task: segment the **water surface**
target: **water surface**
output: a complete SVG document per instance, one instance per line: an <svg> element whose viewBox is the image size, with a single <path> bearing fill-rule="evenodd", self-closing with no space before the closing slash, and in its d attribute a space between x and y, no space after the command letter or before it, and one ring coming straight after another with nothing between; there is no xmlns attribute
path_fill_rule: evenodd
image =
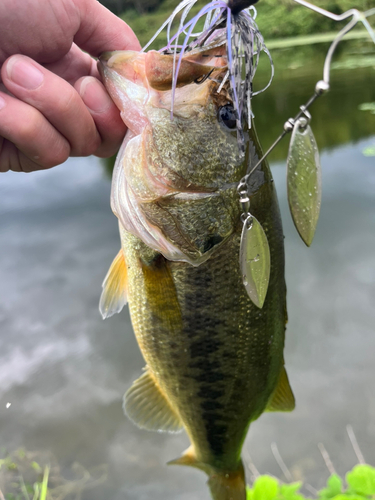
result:
<svg viewBox="0 0 375 500"><path fill-rule="evenodd" d="M11 450L21 446L29 450L47 450L53 453L65 472L76 460L89 469L104 462L109 465L109 481L83 495L84 500L209 500L206 478L201 472L188 468L165 466L168 460L178 457L189 444L184 434L172 436L139 430L122 415L121 397L133 380L141 374L143 362L133 335L127 310L103 323L97 308L103 278L119 247L117 224L109 206L110 182L98 158L72 159L54 170L24 175L11 172L0 177L0 444ZM271 452L271 443L275 442L295 479L303 479L319 489L329 475L316 444L323 441L338 472L343 474L357 462L345 430L347 423L353 426L363 453L369 463L375 464L375 330L375 156L366 156L375 146L375 115L358 109L358 104L375 101L375 71L373 66L349 70L338 69L332 74L333 92L315 105L312 126L320 146L323 171L323 201L320 221L312 247L308 250L299 239L288 213L285 184L286 141L273 155L272 165L279 196L285 232L289 319L285 354L287 371L297 400L296 410L290 414L265 414L252 426L245 445L260 473L270 472L284 479ZM255 108L260 139L267 147L278 134L285 120L297 112L299 105L306 101L319 76L322 56L319 50L314 61L304 58L305 66L287 67L284 62L272 88L258 99Z"/></svg>

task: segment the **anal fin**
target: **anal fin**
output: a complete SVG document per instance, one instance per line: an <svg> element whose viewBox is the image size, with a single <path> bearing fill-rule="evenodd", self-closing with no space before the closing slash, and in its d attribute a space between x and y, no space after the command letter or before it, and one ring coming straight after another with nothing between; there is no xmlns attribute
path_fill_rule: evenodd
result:
<svg viewBox="0 0 375 500"><path fill-rule="evenodd" d="M269 401L266 408L266 411L292 411L295 407L295 399L289 383L288 377L284 365L280 372L279 379L276 388Z"/></svg>
<svg viewBox="0 0 375 500"><path fill-rule="evenodd" d="M105 319L121 311L124 306L127 302L127 269L125 259L121 248L117 255L113 261L102 285L103 290L100 298L99 309L103 319Z"/></svg>
<svg viewBox="0 0 375 500"><path fill-rule="evenodd" d="M195 454L195 450L193 445L190 445L188 449L186 449L182 455L176 459L172 460L167 463L167 465L181 465L190 466L198 468L203 469L203 464L197 461Z"/></svg>
<svg viewBox="0 0 375 500"><path fill-rule="evenodd" d="M181 421L169 402L164 395L149 370L147 368L145 372L141 377L137 379L126 393L124 397L124 402L123 406L125 414L139 427L148 430L170 432L179 432L182 428Z"/></svg>
<svg viewBox="0 0 375 500"><path fill-rule="evenodd" d="M208 483L213 500L246 500L246 486L243 463L239 461L237 469L233 470L217 469L211 465L203 463L198 461L195 455L194 446L192 445L186 450L180 458L168 462L168 465L185 465L197 468L205 472L209 477Z"/></svg>

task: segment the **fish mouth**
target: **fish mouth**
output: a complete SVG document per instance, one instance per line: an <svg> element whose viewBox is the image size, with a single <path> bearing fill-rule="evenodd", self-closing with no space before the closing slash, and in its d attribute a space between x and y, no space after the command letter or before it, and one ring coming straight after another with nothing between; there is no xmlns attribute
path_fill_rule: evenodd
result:
<svg viewBox="0 0 375 500"><path fill-rule="evenodd" d="M185 198L190 197L194 199L214 194L218 189L217 185L202 186L190 181L165 162L161 153L153 144L153 123L156 119L149 116L148 107L161 109L165 120L170 121L170 92L156 90L150 86L146 68L147 64L154 68L155 62L160 56L164 66L173 63L169 56L164 56L152 50L146 54L133 51L104 52L100 57L98 66L106 87L115 103L120 110L122 119L131 132L131 137L128 142L125 168L129 186L140 202L152 202L164 197L176 196L183 193ZM199 96L197 101L207 100L207 89L202 85L194 85L194 94ZM160 73L153 69L153 74L163 75L169 78L166 68L162 68Z"/></svg>
<svg viewBox="0 0 375 500"><path fill-rule="evenodd" d="M137 59L142 63L144 54L139 52L133 51L106 51L99 56L98 61L98 68L101 73L106 69L114 70L119 74L126 78L127 78L134 73L133 69L133 64Z"/></svg>
<svg viewBox="0 0 375 500"><path fill-rule="evenodd" d="M159 91L171 90L173 85L173 76L176 64L174 56L170 54L163 54L153 50L146 53L131 51L119 51L105 52L100 55L98 65L99 71L103 77L107 69L116 71L120 75L135 82L140 79L143 84ZM185 55L179 62L180 67L175 82L176 87L186 86L194 82L203 81L210 75L214 76L227 70L227 64L224 45L223 46L205 50L196 50Z"/></svg>
<svg viewBox="0 0 375 500"><path fill-rule="evenodd" d="M97 63L98 70L103 80L105 80L109 75L107 72L108 69L111 69L111 64L108 63L111 59L116 53L116 51L107 51L100 54Z"/></svg>
<svg viewBox="0 0 375 500"><path fill-rule="evenodd" d="M101 53L98 59L100 64L103 64L108 61L113 54L113 51L108 51Z"/></svg>
<svg viewBox="0 0 375 500"><path fill-rule="evenodd" d="M207 260L217 246L224 242L233 229L231 213L236 210L226 205L222 192L236 188L236 183L222 185L224 179L196 174L198 166L204 168L204 155L197 152L196 146L180 150L164 144L164 137L171 138L175 132L177 143L182 145L186 126L191 123L207 123L202 116L210 102L211 115L216 118L210 93L218 85L209 80L199 85L194 84L188 70L193 65L199 75L208 68L200 61L186 61L187 66L176 86L180 87L173 98L171 89L173 57L153 52L118 51L102 53L97 65L106 88L120 111L122 119L129 129L118 155L113 175L111 201L112 210L119 219L122 227L171 261L184 261L196 267ZM152 59L154 70L148 81L146 57ZM170 114L172 97L174 100L174 118L181 125L172 122ZM154 62L160 62L161 71L157 73ZM223 210L227 212L225 226L222 222ZM222 71L224 66L218 66L217 70Z"/></svg>

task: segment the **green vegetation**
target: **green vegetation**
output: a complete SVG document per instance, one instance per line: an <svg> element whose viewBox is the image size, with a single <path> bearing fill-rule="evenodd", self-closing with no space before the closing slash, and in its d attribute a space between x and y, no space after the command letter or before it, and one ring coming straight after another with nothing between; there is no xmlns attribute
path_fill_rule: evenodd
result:
<svg viewBox="0 0 375 500"><path fill-rule="evenodd" d="M49 454L41 453L33 453L20 449L10 454L6 453L0 460L0 500L80 500L83 492L88 489L93 489L107 480L107 470L106 466L100 466L90 473L78 464L73 464L72 468L74 479L67 480L62 475L56 460ZM346 474L345 483L337 474L333 474L328 478L326 487L317 492L317 500L375 500L375 468L369 465L355 465L351 471ZM306 496L299 491L303 488L302 482L285 484L270 475L262 475L257 478L252 487L248 486L247 491L247 500L308 500Z"/></svg>
<svg viewBox="0 0 375 500"><path fill-rule="evenodd" d="M304 37L310 34L320 34L333 31L337 32L338 24L290 0L260 0L257 5L258 15L257 21L264 38L268 40L299 36ZM126 21L133 29L143 45L149 40L178 4L180 0L101 0L101 2ZM366 10L372 7L370 0L314 0L314 4L335 13L341 13L351 8L357 8L361 10ZM196 13L207 1L200 0L191 12ZM164 44L161 38L154 48L161 48Z"/></svg>
<svg viewBox="0 0 375 500"><path fill-rule="evenodd" d="M331 42L335 39L337 35L337 31L332 32L313 34L308 35L296 36L288 38L273 39L267 42L267 48L271 50L272 49L279 49L318 44L319 43ZM359 31L355 30L357 31L352 31L345 35L345 40L369 39L368 31L363 30Z"/></svg>
<svg viewBox="0 0 375 500"><path fill-rule="evenodd" d="M259 0L258 7L258 14L257 23L265 39L300 36L310 34L322 33L332 31L337 31L338 23L330 20L312 11L297 4L291 0ZM327 10L338 14L346 11L352 8L356 8L360 10L366 10L372 7L371 2L366 0L313 0L314 4Z"/></svg>
<svg viewBox="0 0 375 500"><path fill-rule="evenodd" d="M330 476L327 482L327 486L318 492L318 500L369 500L375 498L375 468L369 465L356 465L352 470L346 474L346 482L347 486L345 487L343 481L338 475L334 474ZM252 488L248 487L247 496L247 500L305 500L305 496L300 491L303 483L299 482L288 484L283 484L273 477L265 475L256 479Z"/></svg>
<svg viewBox="0 0 375 500"><path fill-rule="evenodd" d="M370 146L366 148L365 148L362 152L364 156L370 157L375 156L375 146Z"/></svg>
<svg viewBox="0 0 375 500"><path fill-rule="evenodd" d="M372 113L370 114L375 114L375 102L371 102L367 103L363 103L358 106L358 109L362 111L369 111Z"/></svg>
<svg viewBox="0 0 375 500"><path fill-rule="evenodd" d="M107 480L107 471L105 466L99 467L90 473L76 462L72 467L73 478L68 480L61 474L60 468L55 459L50 454L38 453L33 453L20 449L10 454L4 453L4 457L0 459L0 500L80 500L83 491L95 487Z"/></svg>

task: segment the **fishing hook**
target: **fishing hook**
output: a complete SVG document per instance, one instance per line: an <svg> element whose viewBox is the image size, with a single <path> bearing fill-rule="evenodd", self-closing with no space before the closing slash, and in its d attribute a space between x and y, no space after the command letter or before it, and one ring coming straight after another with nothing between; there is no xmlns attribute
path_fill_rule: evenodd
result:
<svg viewBox="0 0 375 500"><path fill-rule="evenodd" d="M195 83L199 85L205 82L210 76L214 71L217 68L213 68L211 71L202 77L197 78L194 82Z"/></svg>

